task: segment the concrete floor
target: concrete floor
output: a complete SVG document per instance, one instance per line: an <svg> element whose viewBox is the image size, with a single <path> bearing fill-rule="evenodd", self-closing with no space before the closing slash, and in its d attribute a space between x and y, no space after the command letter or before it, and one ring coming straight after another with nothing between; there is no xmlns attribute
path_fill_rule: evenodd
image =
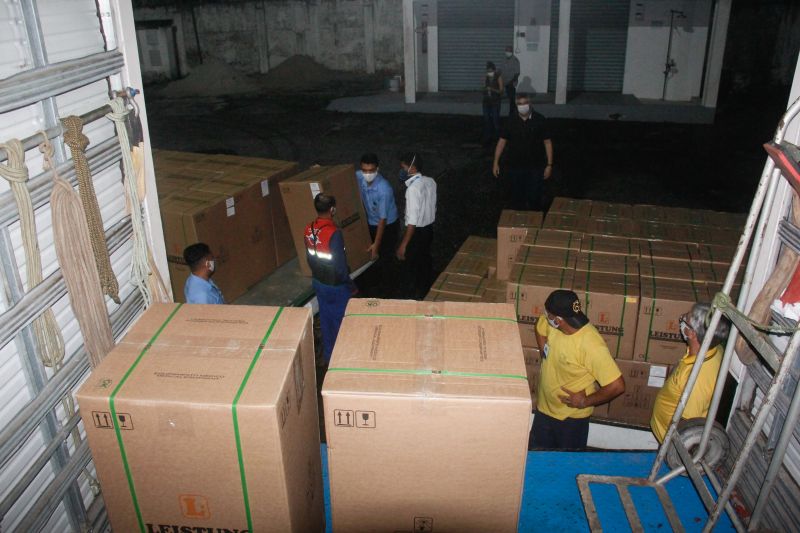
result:
<svg viewBox="0 0 800 533"><path fill-rule="evenodd" d="M714 122L715 110L701 106L696 102L666 102L659 100L642 100L630 95L606 93L579 93L570 95L566 105L555 105L553 94L540 94L533 98L534 109L548 118L666 123L710 124ZM326 108L330 111L362 113L415 113L482 116L481 94L473 92L418 93L416 103L406 105L403 93L387 92L377 94L337 98ZM508 103L504 99L501 109L502 116L508 115Z"/></svg>

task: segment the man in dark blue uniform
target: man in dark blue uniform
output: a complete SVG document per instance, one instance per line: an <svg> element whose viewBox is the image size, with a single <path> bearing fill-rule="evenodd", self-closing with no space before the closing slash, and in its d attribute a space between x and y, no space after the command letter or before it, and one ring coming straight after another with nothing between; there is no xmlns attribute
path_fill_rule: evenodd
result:
<svg viewBox="0 0 800 533"><path fill-rule="evenodd" d="M321 193L316 195L314 202L318 217L306 226L304 236L307 260L312 272L312 284L316 294L319 307L320 322L323 344L323 353L325 364L329 363L338 332L350 297L356 292L356 288L349 275L343 236L333 219L336 209L335 197Z"/></svg>

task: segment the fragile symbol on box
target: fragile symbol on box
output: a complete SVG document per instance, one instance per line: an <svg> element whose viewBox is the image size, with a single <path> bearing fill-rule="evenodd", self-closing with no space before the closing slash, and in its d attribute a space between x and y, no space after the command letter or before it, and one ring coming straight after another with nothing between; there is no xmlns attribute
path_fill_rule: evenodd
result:
<svg viewBox="0 0 800 533"><path fill-rule="evenodd" d="M101 429L111 429L114 427L113 423L113 419L110 412L106 412L92 411L92 418L95 427ZM124 430L134 430L130 414L126 413L118 413L117 417L119 429Z"/></svg>
<svg viewBox="0 0 800 533"><path fill-rule="evenodd" d="M376 428L376 421L375 412L371 411L355 411L356 419L356 427L361 428Z"/></svg>
<svg viewBox="0 0 800 533"><path fill-rule="evenodd" d="M433 532L433 518L429 517L414 517L414 531L420 533L429 533Z"/></svg>
<svg viewBox="0 0 800 533"><path fill-rule="evenodd" d="M349 410L334 410L334 422L336 426L350 427L354 427L354 418L353 411Z"/></svg>

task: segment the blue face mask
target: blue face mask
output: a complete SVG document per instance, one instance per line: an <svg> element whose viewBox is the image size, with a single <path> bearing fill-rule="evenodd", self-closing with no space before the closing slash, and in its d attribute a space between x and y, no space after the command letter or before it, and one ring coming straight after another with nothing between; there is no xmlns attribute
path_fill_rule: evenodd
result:
<svg viewBox="0 0 800 533"><path fill-rule="evenodd" d="M408 170L400 168L402 169L399 172L398 177L401 182L404 182L408 180L409 176Z"/></svg>

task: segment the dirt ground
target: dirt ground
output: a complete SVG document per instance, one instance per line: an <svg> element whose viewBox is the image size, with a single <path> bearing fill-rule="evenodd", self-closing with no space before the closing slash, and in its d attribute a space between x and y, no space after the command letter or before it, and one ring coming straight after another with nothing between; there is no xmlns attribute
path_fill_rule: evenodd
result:
<svg viewBox="0 0 800 533"><path fill-rule="evenodd" d="M466 237L471 234L494 237L497 219L506 199L506 183L491 176L492 153L479 145L482 117L404 114L348 114L325 111L328 101L338 96L371 93L382 89L382 79L350 77L327 84L324 89L267 89L260 94L205 98L168 98L156 86L147 92L148 119L154 148L215 153L224 153L299 161L303 168L313 164L356 163L363 152L371 151L380 155L382 172L396 188L398 202L403 202L397 179L399 152L418 149L425 159L425 173L438 181L438 201L434 248L434 271L441 271ZM644 203L746 212L766 158L760 144L770 139L788 99L788 88L778 88L734 96L723 95L715 125L691 125L561 120L551 120L556 163L555 174L547 186L547 197L564 196L630 203ZM372 295L373 287L361 287L366 296Z"/></svg>

